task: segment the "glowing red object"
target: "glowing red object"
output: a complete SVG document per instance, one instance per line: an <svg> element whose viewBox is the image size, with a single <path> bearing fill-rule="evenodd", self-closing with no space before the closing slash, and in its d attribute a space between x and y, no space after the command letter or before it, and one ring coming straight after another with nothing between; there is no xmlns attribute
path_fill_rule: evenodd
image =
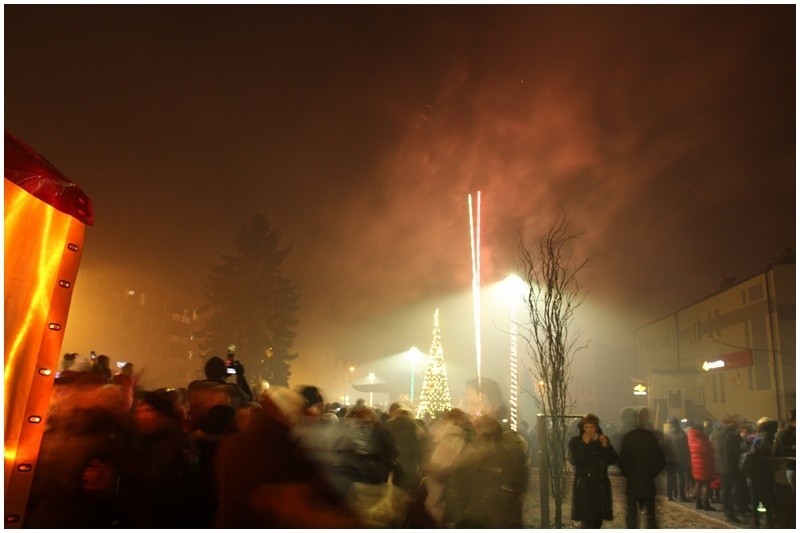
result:
<svg viewBox="0 0 800 533"><path fill-rule="evenodd" d="M5 178L40 200L90 226L93 225L93 207L88 197L80 187L65 176L45 158L6 130L5 135Z"/></svg>

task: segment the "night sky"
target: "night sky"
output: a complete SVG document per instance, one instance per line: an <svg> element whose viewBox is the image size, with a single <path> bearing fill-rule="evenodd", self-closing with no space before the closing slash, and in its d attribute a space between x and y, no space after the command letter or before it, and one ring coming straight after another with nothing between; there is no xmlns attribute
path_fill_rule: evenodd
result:
<svg viewBox="0 0 800 533"><path fill-rule="evenodd" d="M95 226L87 228L81 276L108 263L132 269L200 296L210 265L220 252L231 252L238 227L260 211L293 247L285 271L301 292L295 377L312 382L317 358L347 358L380 373L378 360L414 345L428 352L434 308L441 307L443 345L456 392L474 370L468 194L482 192L482 285L489 286L517 268L519 237L540 235L559 206L579 237L574 254L591 262L579 279L588 292L580 323L594 345L631 352L634 329L716 291L718 278L754 275L786 247L795 248L795 5L539 6L310 6L306 5L180 6L5 6L5 128L45 156L89 195L95 208ZM505 357L484 347L488 375L505 379L492 361ZM491 315L484 322L486 342L501 328Z"/></svg>

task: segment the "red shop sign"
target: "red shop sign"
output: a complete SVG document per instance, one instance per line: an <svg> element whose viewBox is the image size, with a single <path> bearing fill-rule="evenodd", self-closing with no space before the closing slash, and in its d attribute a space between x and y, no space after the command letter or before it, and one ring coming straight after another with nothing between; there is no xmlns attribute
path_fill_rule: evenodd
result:
<svg viewBox="0 0 800 533"><path fill-rule="evenodd" d="M752 350L744 350L746 351L735 352L719 356L710 361L704 361L702 367L706 371L718 369L724 370L748 367L753 366L753 357Z"/></svg>

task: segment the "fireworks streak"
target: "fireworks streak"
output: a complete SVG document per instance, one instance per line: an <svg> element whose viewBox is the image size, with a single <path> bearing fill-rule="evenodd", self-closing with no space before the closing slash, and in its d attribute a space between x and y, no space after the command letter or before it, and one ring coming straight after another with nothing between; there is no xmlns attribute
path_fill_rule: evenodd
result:
<svg viewBox="0 0 800 533"><path fill-rule="evenodd" d="M470 233L472 256L472 279L473 301L473 310L475 329L476 358L478 382L479 386L481 382L481 373L482 359L481 348L480 293L480 216L481 192L478 190L475 214L473 219L473 210L472 195L468 194L468 202L470 229Z"/></svg>

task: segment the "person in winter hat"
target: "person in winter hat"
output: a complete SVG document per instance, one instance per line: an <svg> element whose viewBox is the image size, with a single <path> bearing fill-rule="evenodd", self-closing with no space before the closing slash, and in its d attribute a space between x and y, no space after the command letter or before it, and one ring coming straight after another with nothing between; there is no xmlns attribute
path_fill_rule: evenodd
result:
<svg viewBox="0 0 800 533"><path fill-rule="evenodd" d="M618 462L619 457L607 436L603 434L598 417L590 413L584 416L579 423L579 435L572 437L568 443L568 460L575 470L572 492L572 504L571 519L580 522L583 528L601 528L603 520L613 520L613 513L611 485L607 473L608 466Z"/></svg>

